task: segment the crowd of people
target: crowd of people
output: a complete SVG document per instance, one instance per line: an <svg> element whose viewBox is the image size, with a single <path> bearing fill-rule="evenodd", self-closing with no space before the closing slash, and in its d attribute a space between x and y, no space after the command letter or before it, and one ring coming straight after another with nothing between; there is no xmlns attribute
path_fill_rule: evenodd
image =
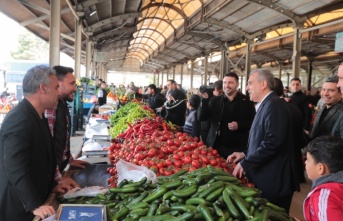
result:
<svg viewBox="0 0 343 221"><path fill-rule="evenodd" d="M308 97L302 90L300 78L293 78L289 89L283 87L282 81L266 69L253 70L249 76L246 96L239 89L239 78L236 73L230 72L224 75L223 79L215 82L210 87L200 88L198 92L187 96L186 91L173 79L167 80L166 88L152 84L144 88L137 87L132 81L126 89L122 84L117 88L112 84L108 87L116 94L134 94L136 98L142 99L159 115L176 126L179 130L199 138L208 146L217 150L220 156L235 164L233 175L237 177L245 177L262 191L262 196L271 202L289 211L294 192L300 190L300 182L306 182L304 171L306 168L307 176L313 183L313 189L304 202L304 215L307 220L343 220L343 200L342 196L343 188L342 176L343 166L343 113L342 109L343 61L339 66L337 75L331 76L324 81L320 94L323 105L311 125L312 113ZM83 168L87 166L87 162L74 159L70 152L70 117L67 102L73 101L76 88L76 81L73 68L60 66L48 67L40 65L29 69L23 80L24 99L5 117L0 130L0 208L0 220L32 220L35 214L43 219L55 213L54 207L43 205L50 193L62 194L78 185L74 180L61 176L67 165ZM106 104L107 84L102 79L98 79L98 105ZM307 161L304 166L302 149L306 154Z"/></svg>

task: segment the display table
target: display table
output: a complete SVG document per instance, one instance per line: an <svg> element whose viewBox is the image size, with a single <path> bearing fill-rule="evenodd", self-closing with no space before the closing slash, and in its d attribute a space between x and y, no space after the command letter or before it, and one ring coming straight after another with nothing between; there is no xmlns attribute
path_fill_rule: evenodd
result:
<svg viewBox="0 0 343 221"><path fill-rule="evenodd" d="M82 187L93 185L94 186L98 185L99 186L107 186L107 180L110 176L106 169L109 167L113 167L113 165L109 164L108 165L109 161L108 157L102 157L82 158L82 157L77 159L86 161L90 163L85 169L75 168L76 167L70 168L64 173L63 177L69 177L73 179ZM46 201L45 205L53 206L56 212L59 206L59 202L57 200L57 194L52 192ZM41 221L40 217L36 216L32 221Z"/></svg>

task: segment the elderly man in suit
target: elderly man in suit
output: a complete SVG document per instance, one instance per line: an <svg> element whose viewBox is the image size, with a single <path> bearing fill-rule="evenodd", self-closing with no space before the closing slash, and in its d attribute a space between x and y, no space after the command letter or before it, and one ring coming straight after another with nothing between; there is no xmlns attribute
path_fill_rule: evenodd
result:
<svg viewBox="0 0 343 221"><path fill-rule="evenodd" d="M237 164L233 172L233 176L241 177L245 173L249 181L262 191L262 196L266 198L271 202L289 211L290 206L294 191L299 190L299 184L294 159L294 151L293 146L291 118L291 114L288 105L273 92L274 84L274 76L269 70L263 69L258 69L251 72L248 83L247 88L250 95L250 100L256 102L256 114L251 127L248 143L248 150L245 152L235 152L227 158L228 162L233 162Z"/></svg>
<svg viewBox="0 0 343 221"><path fill-rule="evenodd" d="M312 140L319 136L330 135L332 130L335 123L339 117L343 110L342 96L341 89L337 87L338 81L338 75L328 77L324 82L321 91L321 96L325 104L325 106L320 110L316 116L310 135L310 139Z"/></svg>
<svg viewBox="0 0 343 221"><path fill-rule="evenodd" d="M54 177L56 166L54 150L52 147L52 137L49 129L47 120L44 116L44 109L56 109L60 93L58 81L53 70L43 64L29 69L23 79L23 85L24 99L14 108L8 113L3 122L0 133L0 220L7 221L11 220L16 221L32 221L35 215L43 219L55 213L54 208L44 204L48 197L51 191L62 192L59 185L54 182Z"/></svg>

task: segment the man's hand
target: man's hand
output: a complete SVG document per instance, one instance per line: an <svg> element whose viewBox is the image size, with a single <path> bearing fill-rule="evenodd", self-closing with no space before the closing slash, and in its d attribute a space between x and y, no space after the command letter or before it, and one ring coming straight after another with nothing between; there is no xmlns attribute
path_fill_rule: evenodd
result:
<svg viewBox="0 0 343 221"><path fill-rule="evenodd" d="M80 188L80 186L72 179L68 177L63 177L61 181L58 184L53 190L53 192L57 193L61 195L65 194L67 192L72 189L76 188Z"/></svg>
<svg viewBox="0 0 343 221"><path fill-rule="evenodd" d="M42 220L47 218L52 215L56 213L55 209L51 206L45 205L43 205L38 208L32 211L32 212L35 216L39 216Z"/></svg>
<svg viewBox="0 0 343 221"><path fill-rule="evenodd" d="M227 161L229 163L236 163L245 157L245 154L242 152L236 152L232 153L232 154L228 156Z"/></svg>
<svg viewBox="0 0 343 221"><path fill-rule="evenodd" d="M230 123L228 123L228 126L229 130L233 131L238 130L238 126L237 122L233 121Z"/></svg>
<svg viewBox="0 0 343 221"><path fill-rule="evenodd" d="M76 167L79 168L83 168L81 169L85 168L86 163L87 164L89 164L89 162L80 160L75 160L75 159L71 161L70 162L70 166Z"/></svg>
<svg viewBox="0 0 343 221"><path fill-rule="evenodd" d="M234 169L232 174L234 174L232 175L238 178L242 178L242 177L244 173L244 171L240 163L238 163Z"/></svg>
<svg viewBox="0 0 343 221"><path fill-rule="evenodd" d="M162 112L163 108L164 107L160 107L155 109L156 111L156 113L158 113Z"/></svg>
<svg viewBox="0 0 343 221"><path fill-rule="evenodd" d="M304 132L308 135L311 133L307 130L304 130Z"/></svg>

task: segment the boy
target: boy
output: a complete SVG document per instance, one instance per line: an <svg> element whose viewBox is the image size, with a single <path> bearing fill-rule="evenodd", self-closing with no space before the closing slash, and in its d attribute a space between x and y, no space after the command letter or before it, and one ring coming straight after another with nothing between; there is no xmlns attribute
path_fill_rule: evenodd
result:
<svg viewBox="0 0 343 221"><path fill-rule="evenodd" d="M187 103L187 107L189 111L187 118L183 127L183 131L194 137L198 137L199 139L200 133L200 123L197 117L197 110L200 104L201 98L200 96L196 94L192 94L189 99Z"/></svg>
<svg viewBox="0 0 343 221"><path fill-rule="evenodd" d="M309 179L313 180L312 190L308 195L304 202L304 216L307 221L313 221L317 220L324 221L328 220L333 221L343 220L343 144L343 139L336 137L322 136L313 140L307 147L306 171Z"/></svg>

